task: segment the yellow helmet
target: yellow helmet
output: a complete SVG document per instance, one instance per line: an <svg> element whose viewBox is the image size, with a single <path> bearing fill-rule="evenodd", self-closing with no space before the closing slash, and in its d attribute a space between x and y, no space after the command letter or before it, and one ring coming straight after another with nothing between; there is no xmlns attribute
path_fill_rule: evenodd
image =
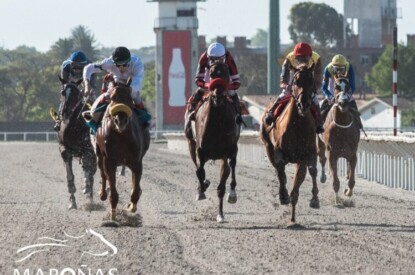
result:
<svg viewBox="0 0 415 275"><path fill-rule="evenodd" d="M339 55L335 55L332 60L332 64L335 65L342 66L346 66L348 63L347 59L342 55L338 54Z"/></svg>

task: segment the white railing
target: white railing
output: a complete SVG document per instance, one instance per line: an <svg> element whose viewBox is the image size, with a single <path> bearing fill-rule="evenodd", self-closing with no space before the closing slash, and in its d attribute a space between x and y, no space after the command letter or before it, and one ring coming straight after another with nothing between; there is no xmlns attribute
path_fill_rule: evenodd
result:
<svg viewBox="0 0 415 275"><path fill-rule="evenodd" d="M56 132L0 132L0 141L47 141L56 140Z"/></svg>
<svg viewBox="0 0 415 275"><path fill-rule="evenodd" d="M374 137L369 134L368 138L362 136L358 151L358 162L356 168L356 176L372 181L377 182L389 187L415 191L415 137L400 136L396 137L377 134ZM238 144L238 161L246 161L252 163L263 163L269 165L269 161L266 154L264 146L260 140L257 132L247 133L243 132ZM183 133L176 133L174 134L166 134L164 135L168 142L168 148L188 155L188 146ZM340 159L338 163L338 168L339 176L345 177L347 166L345 159ZM322 169L318 163L318 170ZM329 170L326 163L326 171Z"/></svg>

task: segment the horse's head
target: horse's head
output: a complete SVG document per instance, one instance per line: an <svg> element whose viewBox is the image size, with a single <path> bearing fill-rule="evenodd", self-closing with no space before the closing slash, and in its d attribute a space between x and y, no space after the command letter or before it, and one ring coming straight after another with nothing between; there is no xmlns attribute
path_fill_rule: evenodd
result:
<svg viewBox="0 0 415 275"><path fill-rule="evenodd" d="M301 65L295 69L295 72L293 76L292 83L292 95L294 98L300 114L304 114L309 108L311 104L312 97L315 89L314 82L314 73L313 75L314 68L314 64L309 68L305 65Z"/></svg>
<svg viewBox="0 0 415 275"><path fill-rule="evenodd" d="M82 107L82 102L83 96L81 92L78 87L78 86L82 81L82 79L75 83L73 82L67 82L64 80L59 76L59 79L62 85L61 98L62 105L61 108L61 112L63 119L69 119L72 115L78 108Z"/></svg>
<svg viewBox="0 0 415 275"><path fill-rule="evenodd" d="M226 64L217 60L216 62L212 63L209 69L209 75L211 79L209 85L209 89L211 92L211 97L215 106L219 106L224 104L226 99L228 88L230 77L229 70Z"/></svg>
<svg viewBox="0 0 415 275"><path fill-rule="evenodd" d="M341 111L345 111L348 109L350 100L352 95L351 92L351 88L348 79L344 77L334 78L334 92L335 100Z"/></svg>
<svg viewBox="0 0 415 275"><path fill-rule="evenodd" d="M133 100L131 94L131 89L130 85L132 80L130 78L126 84L118 83L114 83L109 90L110 96L110 100L111 100L109 108L109 113L115 125L117 130L121 132L126 129L130 121L132 115L133 109Z"/></svg>

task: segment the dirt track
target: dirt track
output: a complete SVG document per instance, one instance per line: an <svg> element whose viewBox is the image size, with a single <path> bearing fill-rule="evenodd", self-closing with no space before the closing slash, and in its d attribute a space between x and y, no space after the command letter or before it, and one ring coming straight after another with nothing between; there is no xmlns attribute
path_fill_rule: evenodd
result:
<svg viewBox="0 0 415 275"><path fill-rule="evenodd" d="M278 188L273 169L269 166L241 163L237 164L238 202L234 205L224 204L225 223L219 224L215 221L217 210L216 187L219 173L218 164L207 165L207 175L212 184L206 193L208 200L196 202L196 178L193 165L188 155L168 151L165 144L152 144L144 160L143 193L138 205L138 215L129 218L129 222L139 226L122 226L118 228L101 227L101 223L107 216L108 201L100 202L96 195L95 200L101 210L91 211L85 210L86 201L81 194L82 173L78 164L74 162L79 210L67 211L68 197L63 164L55 143L0 143L0 214L3 219L0 235L0 274L22 274L27 269L32 274L86 274L316 274L415 274L415 192L389 189L378 184L360 180L356 184L353 201L355 206L343 208L334 207L330 183L320 184L320 210L312 210L308 205L311 195L311 184L308 177L302 186L297 211L297 221L305 228L301 229L287 229L290 208L279 204L276 198ZM118 177L118 188L120 199L119 209L125 208L129 198L131 174L127 171L126 177ZM94 193L98 193L99 179L97 172ZM27 247L35 244L44 244L38 247ZM43 250L23 259L37 250ZM344 178L340 190L345 188ZM45 242L54 244L45 247Z"/></svg>

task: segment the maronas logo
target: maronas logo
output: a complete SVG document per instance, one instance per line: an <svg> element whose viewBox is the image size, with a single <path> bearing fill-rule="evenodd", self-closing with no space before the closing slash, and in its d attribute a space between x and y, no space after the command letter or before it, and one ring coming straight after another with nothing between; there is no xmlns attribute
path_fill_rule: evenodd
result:
<svg viewBox="0 0 415 275"><path fill-rule="evenodd" d="M116 255L118 251L117 247L110 242L97 232L91 229L87 229L85 234L78 236L71 235L63 231L64 235L69 239L59 239L48 237L41 237L37 239L41 242L25 246L17 250L18 259L14 262L19 263L24 262L26 266L30 258L37 253L46 253L50 252L49 248L60 248L64 249L63 253L67 255L67 250L72 245L82 239L89 234L95 237L107 247L110 249L100 252L84 250L81 253L79 261L81 262L85 255L96 256L94 257L112 256ZM45 274L54 275L105 275L103 274L113 275L118 274L116 268L109 269L107 273L101 269L93 270L89 268L85 271L81 268L76 269L68 267L61 270L49 267L45 269L37 268L31 271L29 267L21 271L19 269L15 269L13 275L47 275ZM83 249L87 248L88 245L82 244ZM81 267L86 267L86 265L81 265ZM52 253L56 254L56 250Z"/></svg>

